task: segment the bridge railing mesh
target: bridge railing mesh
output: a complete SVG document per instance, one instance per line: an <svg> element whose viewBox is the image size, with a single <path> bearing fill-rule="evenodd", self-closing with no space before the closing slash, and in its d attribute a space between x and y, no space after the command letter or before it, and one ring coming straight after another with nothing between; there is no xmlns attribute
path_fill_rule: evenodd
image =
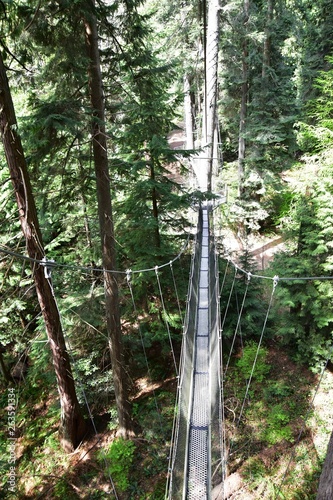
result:
<svg viewBox="0 0 333 500"><path fill-rule="evenodd" d="M196 351L198 327L199 289L201 257L203 256L202 241L203 226L202 211L200 210L195 247L191 265L186 317L185 321L179 387L177 421L167 496L171 500L183 500L189 497L197 498L194 492L190 491L191 485L187 484L189 464L191 454L189 449L191 426L191 418L194 392L193 381L196 358ZM221 482L221 409L220 402L221 398L220 375L220 346L219 342L220 328L219 297L218 270L213 238L209 237L208 253L209 257L207 280L209 295L209 332L208 336L209 340L208 354L209 358L209 396L210 401L209 412L209 429L207 441L207 461L205 465L206 485L205 490L209 499L209 490ZM192 428L192 443L193 441L193 425ZM198 500L204 498L199 495Z"/></svg>

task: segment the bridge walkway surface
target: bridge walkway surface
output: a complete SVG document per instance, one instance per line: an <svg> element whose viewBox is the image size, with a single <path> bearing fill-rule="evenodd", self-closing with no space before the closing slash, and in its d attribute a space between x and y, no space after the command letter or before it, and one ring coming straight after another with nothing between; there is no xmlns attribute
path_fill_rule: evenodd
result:
<svg viewBox="0 0 333 500"><path fill-rule="evenodd" d="M190 275L187 309L183 340L178 398L178 408L168 490L168 500L208 500L212 497L211 493L217 484L223 483L221 386L219 288L217 259L213 237L210 230L210 221L211 207L207 204L200 208L197 234Z"/></svg>
<svg viewBox="0 0 333 500"><path fill-rule="evenodd" d="M195 336L193 378L193 394L190 420L188 470L187 493L186 497L190 500L200 498L207 498L209 485L209 470L210 412L210 373L209 366L210 362L209 343L209 226L208 211L207 208L202 210L202 226L201 257L200 261L196 334Z"/></svg>

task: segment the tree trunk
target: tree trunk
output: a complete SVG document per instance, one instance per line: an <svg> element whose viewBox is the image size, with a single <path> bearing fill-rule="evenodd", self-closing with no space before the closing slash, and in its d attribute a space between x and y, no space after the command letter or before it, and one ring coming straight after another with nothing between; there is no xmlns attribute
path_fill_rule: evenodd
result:
<svg viewBox="0 0 333 500"><path fill-rule="evenodd" d="M152 203L153 215L155 222L155 229L154 233L155 245L158 250L161 246L161 241L159 227L159 214L157 196L157 192L155 187L154 184L151 191ZM150 178L153 184L155 183L155 171L153 163L153 160L151 160L150 165Z"/></svg>
<svg viewBox="0 0 333 500"><path fill-rule="evenodd" d="M92 125L93 149L97 194L98 208L104 276L104 287L107 325L115 394L119 423L119 435L127 438L132 432L132 425L130 415L130 407L127 394L127 380L123 352L120 317L118 283L115 273L109 271L116 269L116 254L112 208L111 193L105 125L104 96L103 92L96 18L92 15L85 20L86 45L90 62L89 75L89 92L94 115Z"/></svg>
<svg viewBox="0 0 333 500"><path fill-rule="evenodd" d="M60 317L57 305L49 279L44 275L44 266L34 264L32 270L39 302L43 316L51 350L57 381L61 407L61 416L60 435L63 448L69 452L73 451L81 441L85 433L86 426L82 416L76 394L73 376L63 334ZM17 122L6 73L2 59L0 54L0 129L7 162L15 192L21 226L26 241L27 251L30 258L40 260L45 257L41 233L39 227L36 208L26 162L20 138L17 131Z"/></svg>
<svg viewBox="0 0 333 500"><path fill-rule="evenodd" d="M244 169L245 153L246 149L245 136L247 112L248 92L248 43L246 35L246 24L249 18L249 0L244 0L243 8L244 10L244 24L245 30L242 48L242 76L241 99L239 126L238 162L238 196L241 197L243 191Z"/></svg>
<svg viewBox="0 0 333 500"><path fill-rule="evenodd" d="M214 132L217 124L216 116L217 104L218 61L219 47L219 21L220 11L219 0L209 0L206 52L206 70L205 107L206 131L204 141L206 146L207 158L207 175L208 179L207 183L208 191L212 190L212 176Z"/></svg>
<svg viewBox="0 0 333 500"><path fill-rule="evenodd" d="M333 434L332 432L330 439L327 450L327 452L324 464L320 478L317 496L316 495L316 500L332 500L333 496Z"/></svg>
<svg viewBox="0 0 333 500"><path fill-rule="evenodd" d="M14 381L13 380L11 375L8 371L3 358L3 352L4 348L3 348L0 343L0 371L4 379L7 384Z"/></svg>
<svg viewBox="0 0 333 500"><path fill-rule="evenodd" d="M262 76L264 78L267 74L267 70L270 66L271 50L271 36L273 16L274 4L274 0L268 0L267 9L267 18L265 30L265 34L263 52Z"/></svg>
<svg viewBox="0 0 333 500"><path fill-rule="evenodd" d="M184 107L185 123L186 145L186 149L193 150L194 148L194 144L193 121L192 105L191 92L191 88L189 76L186 72L184 79Z"/></svg>

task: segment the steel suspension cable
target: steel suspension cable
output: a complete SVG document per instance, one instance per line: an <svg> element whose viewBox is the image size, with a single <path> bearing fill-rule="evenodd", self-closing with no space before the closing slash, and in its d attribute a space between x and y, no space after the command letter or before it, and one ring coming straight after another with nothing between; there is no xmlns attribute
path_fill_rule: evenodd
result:
<svg viewBox="0 0 333 500"><path fill-rule="evenodd" d="M76 373L76 377L87 408L88 413L96 438L98 435L97 430L87 397L85 392L83 384L77 373L75 362L72 350L67 339L66 345L66 349L71 359L73 368ZM55 304L59 315L61 327L64 333L65 338L65 330L63 326L62 315L60 311L51 278L51 271L48 266L48 262L46 259L43 264L44 265L45 277L47 281L54 299ZM101 451L105 468L109 480L116 500L119 500L112 477L108 469L107 459L102 448ZM99 438L98 442L101 440Z"/></svg>
<svg viewBox="0 0 333 500"><path fill-rule="evenodd" d="M194 271L195 251L198 240L198 232L196 232L194 240L192 242L191 263L189 273L188 287L186 303L186 310L183 327L183 334L180 357L178 382L174 408L174 414L173 425L170 444L170 449L168 467L168 473L165 492L165 498L171 500L173 481L173 473L175 466L177 450L176 444L178 443L180 428L180 414L179 409L182 396L184 371L185 371L186 345L186 335L188 330L190 318L190 301L193 285Z"/></svg>
<svg viewBox="0 0 333 500"><path fill-rule="evenodd" d="M71 270L75 271L88 272L103 272L117 274L122 274L126 275L126 271L122 270L108 270L101 267L97 268L97 267L88 266L72 264L62 264L53 260L48 259L48 266L51 268L62 268ZM161 269L170 265L170 262L174 263L176 261L182 256L186 249L188 245L190 238L190 234L188 234L187 238L185 243L177 255L170 261L161 265L142 269L132 269L133 274L137 273L138 274L146 272L152 272L156 270L156 268ZM8 249L0 244L0 253L7 255L10 255L18 259L31 262L37 264L43 264L45 260L46 256L42 260L25 255L19 253ZM42 253L44 254L44 250Z"/></svg>
<svg viewBox="0 0 333 500"><path fill-rule="evenodd" d="M219 415L220 435L221 479L221 487L219 493L224 499L224 483L226 475L225 463L226 453L226 443L225 422L224 399L224 387L223 370L222 347L222 334L221 325L220 302L220 293L222 290L225 282L226 272L224 274L224 279L222 285L219 290L219 278L218 261L216 251L215 254L215 262L216 274L215 278L216 288L216 303L218 319L218 340L219 344L218 349L220 358L219 361L220 370L219 371L219 383L220 387L219 396Z"/></svg>
<svg viewBox="0 0 333 500"><path fill-rule="evenodd" d="M227 264L225 270L222 282L220 289L220 295L221 297L222 291L223 291L226 279L227 272L229 267L230 261L229 257L227 260Z"/></svg>
<svg viewBox="0 0 333 500"><path fill-rule="evenodd" d="M179 373L175 403L174 408L173 424L170 443L170 450L168 460L168 473L165 494L165 498L170 498L172 484L171 480L176 456L176 450L175 445L178 441L180 424L179 415L178 411L182 392L182 382L181 378L183 370L185 355L185 344L187 327L189 318L188 315L188 304L192 286L193 270L193 265L194 255L192 252L192 259L189 277L189 281L186 308L186 313L183 328L183 334L180 358Z"/></svg>
<svg viewBox="0 0 333 500"><path fill-rule="evenodd" d="M155 272L157 280L159 291L161 303L163 311L163 317L164 321L167 331L170 344L171 351L173 359L176 374L177 378L179 374L178 371L175 355L169 326L167 319L167 314L164 301L163 294L159 277L158 266L155 267Z"/></svg>
<svg viewBox="0 0 333 500"><path fill-rule="evenodd" d="M231 357L233 351L234 345L238 331L240 324L247 294L251 277L251 273L248 273L246 286L240 310L238 314L238 318L233 338L232 343L229 354L225 369L224 376L226 376Z"/></svg>
<svg viewBox="0 0 333 500"><path fill-rule="evenodd" d="M173 269L173 265L172 261L169 262L173 281L176 296L179 313L182 325L183 323L183 317L180 304L179 296L177 287L174 273Z"/></svg>
<svg viewBox="0 0 333 500"><path fill-rule="evenodd" d="M279 280L279 276L275 276L274 278L272 290L269 303L266 314L261 334L258 344L256 353L254 361L252 367L249 379L247 383L246 390L239 416L237 424L237 428L239 426L242 416L249 390L258 357L264 333L266 329L267 322L272 304L275 291Z"/></svg>
<svg viewBox="0 0 333 500"><path fill-rule="evenodd" d="M146 366L149 379L152 383L151 371L150 370L147 353L145 346L141 327L140 322L138 318L138 312L134 296L131 277L131 270L127 270L127 282L131 297L133 309L138 321L138 330L145 361ZM153 388L153 396L156 410L158 415L161 428L161 431L163 431L160 410L158 406L155 390Z"/></svg>
<svg viewBox="0 0 333 500"><path fill-rule="evenodd" d="M221 332L223 333L225 323L228 311L230 304L233 291L235 283L237 272L238 269L235 265L235 269L234 276L229 295L222 323L221 328Z"/></svg>

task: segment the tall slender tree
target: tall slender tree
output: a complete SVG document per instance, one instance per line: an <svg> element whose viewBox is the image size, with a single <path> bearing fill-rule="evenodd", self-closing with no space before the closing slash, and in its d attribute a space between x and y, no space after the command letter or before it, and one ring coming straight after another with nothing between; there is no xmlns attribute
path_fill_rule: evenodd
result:
<svg viewBox="0 0 333 500"><path fill-rule="evenodd" d="M218 81L218 63L220 22L219 24L220 12L220 7L219 0L210 0L208 4L208 17L207 36L205 56L206 62L205 90L204 93L205 97L204 128L205 131L203 140L206 147L207 157L207 175L208 177L207 186L209 192L212 188L213 151L214 153L214 135L217 125L217 103Z"/></svg>
<svg viewBox="0 0 333 500"><path fill-rule="evenodd" d="M265 33L263 49L262 75L263 79L267 74L267 70L270 66L271 56L272 28L273 16L274 4L274 0L268 0L267 5L267 17L265 29Z"/></svg>
<svg viewBox="0 0 333 500"><path fill-rule="evenodd" d="M33 264L33 275L38 299L43 316L51 350L57 380L61 409L61 421L60 430L61 442L64 449L69 452L73 451L83 438L86 431L86 425L81 412L76 394L69 356L65 342L58 308L51 284L45 272L45 266L38 264ZM32 188L22 145L17 128L17 121L6 72L1 54L0 55L0 130L8 167L14 188L21 226L26 242L27 251L30 258L34 260L41 261L45 256L42 238Z"/></svg>
<svg viewBox="0 0 333 500"><path fill-rule="evenodd" d="M242 44L242 74L241 95L241 99L239 121L238 157L238 194L240 198L243 190L244 172L244 167L246 147L245 137L246 127L247 112L249 87L248 76L248 69L249 43L246 34L247 28L246 28L249 18L250 3L249 0L244 0L243 4L244 30Z"/></svg>
<svg viewBox="0 0 333 500"><path fill-rule="evenodd" d="M125 365L123 354L120 317L118 283L115 272L116 268L116 251L111 194L111 186L108 159L108 148L106 139L104 98L98 40L97 24L94 12L95 1L88 2L91 7L91 12L86 14L85 21L86 44L90 63L89 72L89 92L93 111L92 124L92 141L95 170L97 195L104 278L104 287L107 325L116 401L119 421L119 434L124 437L128 437L132 432L132 427L130 415L130 407L127 393Z"/></svg>

